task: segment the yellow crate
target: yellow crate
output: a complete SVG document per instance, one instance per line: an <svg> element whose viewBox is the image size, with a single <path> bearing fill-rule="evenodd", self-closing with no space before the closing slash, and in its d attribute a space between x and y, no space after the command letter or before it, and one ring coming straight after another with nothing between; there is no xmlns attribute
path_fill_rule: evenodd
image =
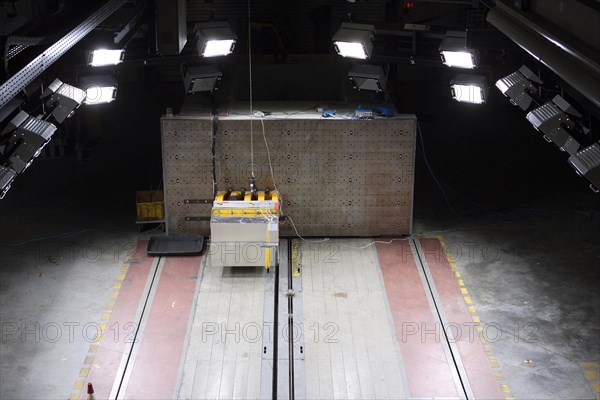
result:
<svg viewBox="0 0 600 400"><path fill-rule="evenodd" d="M136 192L137 218L138 221L151 220L164 220L164 196L163 191L140 191Z"/></svg>

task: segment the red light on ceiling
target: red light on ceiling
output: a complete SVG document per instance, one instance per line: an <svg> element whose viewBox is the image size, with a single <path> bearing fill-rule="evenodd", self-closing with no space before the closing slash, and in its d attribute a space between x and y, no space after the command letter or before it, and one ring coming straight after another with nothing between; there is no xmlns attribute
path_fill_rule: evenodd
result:
<svg viewBox="0 0 600 400"><path fill-rule="evenodd" d="M403 9L406 11L408 11L412 10L415 6L415 2L413 1L404 1L403 4Z"/></svg>

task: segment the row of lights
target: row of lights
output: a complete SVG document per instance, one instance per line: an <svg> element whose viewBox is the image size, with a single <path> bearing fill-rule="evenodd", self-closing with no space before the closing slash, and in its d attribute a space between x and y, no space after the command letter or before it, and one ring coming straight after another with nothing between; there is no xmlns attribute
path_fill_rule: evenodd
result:
<svg viewBox="0 0 600 400"><path fill-rule="evenodd" d="M205 58L226 56L232 53L236 44L237 38L227 22L217 21L198 23L195 26L196 38L196 45L198 56ZM212 92L218 89L223 75L219 68L213 65L187 65L182 70L184 86L187 93Z"/></svg>
<svg viewBox="0 0 600 400"><path fill-rule="evenodd" d="M337 53L341 56L364 60L370 58L372 54L375 29L373 25L350 23L343 23L332 39ZM232 52L236 41L236 36L226 22L208 22L195 25L198 54L203 57L225 56ZM439 47L440 55L443 63L451 67L472 69L476 67L476 53L472 50L466 48L466 32L449 31ZM183 71L183 80L187 92L192 93L217 90L222 75L218 68L208 65L193 65L186 67ZM352 67L348 76L354 88L358 90L384 91L388 75L382 66L367 64L357 64ZM451 83L453 97L459 101L477 103L485 103L485 96L483 80L476 76L468 75L459 75Z"/></svg>
<svg viewBox="0 0 600 400"><path fill-rule="evenodd" d="M0 136L10 135L0 150L0 199L6 195L16 177L24 172L40 154L51 139L58 127L52 123L45 120L51 116L59 124L69 118L81 104L96 104L109 103L115 100L118 87L117 80L113 74L88 72L79 77L78 84L81 88L69 85L56 78L41 95L50 115L35 117L22 110L14 117L0 134ZM195 25L197 51L200 57L213 57L229 55L233 50L236 42L236 36L226 22L207 22ZM192 67L187 70L195 77L190 78L190 91L214 90L222 75L216 67L208 65ZM100 48L87 52L87 65L94 68L118 65L124 60L125 49Z"/></svg>
<svg viewBox="0 0 600 400"><path fill-rule="evenodd" d="M57 129L56 125L46 120L51 116L59 124L63 122L73 114L75 110L86 100L86 92L73 86L64 83L56 78L41 95L45 106L50 111L48 116L35 117L22 110L11 120L0 134L0 137L8 137L0 150L0 199L4 197L16 177L27 169L39 155L51 139Z"/></svg>
<svg viewBox="0 0 600 400"><path fill-rule="evenodd" d="M600 141L582 149L581 145L570 133L578 131L586 135L590 130L579 122L582 116L579 112L560 95L556 95L550 100L537 107L536 98L541 96L535 84L542 85L542 80L526 66L522 66L519 70L497 81L495 85L510 101L514 105L527 112L526 118L536 130L542 132L544 138L547 142L556 144L561 151L566 151L570 156L567 160L579 176L584 177L590 181L590 188L596 193L600 192Z"/></svg>
<svg viewBox="0 0 600 400"><path fill-rule="evenodd" d="M51 116L56 124L60 124L73 115L76 109L82 104L91 105L95 104L108 103L116 99L117 82L114 76L109 74L98 74L92 72L79 77L78 84L81 88L67 84L58 79L53 80L39 97L43 100L44 110L48 110L46 115L33 116L22 110L11 120L0 134L0 136L8 137L0 148L0 199L5 196L17 176L23 173L41 153L58 128L54 123L47 121ZM86 53L87 63L90 67L100 67L120 64L123 60L125 51L121 49L96 49Z"/></svg>
<svg viewBox="0 0 600 400"><path fill-rule="evenodd" d="M365 60L370 58L372 54L375 29L374 25L350 23L343 23L332 39L336 52L343 57ZM439 47L439 51L442 63L452 68L474 69L477 65L477 57L475 51L467 48L466 33L458 31L448 31ZM455 77L450 83L452 97L458 101L480 104L485 102L485 78L480 76L463 74ZM359 90L367 90L382 91L386 77L381 66L360 64L352 67L349 73L349 78L353 83L353 87Z"/></svg>
<svg viewBox="0 0 600 400"><path fill-rule="evenodd" d="M587 134L589 130L578 122L581 116L565 99L558 95L527 113L526 118L536 130L542 132L546 141L555 143L561 150L570 154L568 161L580 176L586 177L591 183L590 188L596 192L600 192L600 141L583 149L570 133L577 130ZM332 39L336 51L340 56L364 60L372 56L375 29L373 25L349 23L343 23ZM530 109L538 92L535 85L544 83L524 65L517 71L497 81L495 86L514 104L526 111ZM450 67L472 69L477 68L477 55L475 51L467 48L466 32L448 31L439 46L439 51L442 63ZM485 103L487 90L485 76L467 74L458 74L450 82L452 96L456 101L478 104ZM386 77L381 66L360 64L352 67L349 76L355 89L383 91Z"/></svg>
<svg viewBox="0 0 600 400"><path fill-rule="evenodd" d="M206 58L226 56L233 52L237 39L229 24L225 21L211 21L209 22L198 23L194 26L195 36L195 43L197 54L201 57ZM117 83L113 75L103 75L91 74L81 77L79 83L86 90L88 98L92 104L106 103L116 99ZM211 91L217 88L222 75L218 68L208 65L189 66L184 73L184 80L187 92ZM97 49L90 52L88 58L88 65L92 67L110 66L119 64L124 61L125 49Z"/></svg>
<svg viewBox="0 0 600 400"><path fill-rule="evenodd" d="M91 105L109 103L116 100L118 85L116 78L113 74L88 72L79 77L78 82L79 86L86 92L85 104ZM91 67L102 67L116 65L123 61L125 53L125 49L98 49L88 52L88 65Z"/></svg>
<svg viewBox="0 0 600 400"><path fill-rule="evenodd" d="M374 25L350 23L342 23L332 40L336 51L340 56L364 60L370 58L372 54L375 29ZM476 55L475 51L467 48L466 32L458 31L448 31L445 37L439 47L440 56L443 64L452 67L471 69L476 68Z"/></svg>
<svg viewBox="0 0 600 400"><path fill-rule="evenodd" d="M199 57L208 57L225 56L233 52L237 38L227 22L225 21L213 21L209 22L197 23L195 26L196 46ZM124 61L125 49L107 49L103 48L94 50L89 52L88 61L88 66L97 67L116 65Z"/></svg>

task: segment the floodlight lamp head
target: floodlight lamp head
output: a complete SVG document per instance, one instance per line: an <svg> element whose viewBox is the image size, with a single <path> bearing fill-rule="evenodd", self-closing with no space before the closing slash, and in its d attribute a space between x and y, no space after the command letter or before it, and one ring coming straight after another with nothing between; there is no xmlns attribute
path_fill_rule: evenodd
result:
<svg viewBox="0 0 600 400"><path fill-rule="evenodd" d="M58 123L61 123L72 115L77 108L82 104L86 97L85 91L73 86L64 83L58 79L55 79L42 94L40 98L48 98L45 105L52 110L52 115Z"/></svg>
<svg viewBox="0 0 600 400"><path fill-rule="evenodd" d="M560 96L555 96L552 100L529 112L526 117L536 130L542 132L546 141L555 143L562 151L565 151L572 155L576 154L579 150L581 146L570 134L577 124L572 117L582 117L567 101Z"/></svg>
<svg viewBox="0 0 600 400"><path fill-rule="evenodd" d="M195 25L196 37L196 43L198 55L202 57L210 57L225 56L231 54L234 50L237 39L228 22L224 21L215 21L213 22L208 22L198 23Z"/></svg>
<svg viewBox="0 0 600 400"><path fill-rule="evenodd" d="M3 199L10 188L13 181L17 175L15 171L12 168L0 165L0 199Z"/></svg>
<svg viewBox="0 0 600 400"><path fill-rule="evenodd" d="M222 77L222 72L216 66L210 65L189 65L184 68L183 73L183 80L185 89L187 93L212 92L218 90Z"/></svg>
<svg viewBox="0 0 600 400"><path fill-rule="evenodd" d="M117 81L113 75L109 74L94 74L92 75L84 75L79 78L79 86L85 91L86 95L84 102L87 105L92 105L109 103L116 100L118 85Z"/></svg>
<svg viewBox="0 0 600 400"><path fill-rule="evenodd" d="M538 91L533 83L542 84L543 82L530 69L523 65L519 70L497 81L495 85L503 94L505 96L509 98L511 103L526 111L529 109L534 99L537 95Z"/></svg>
<svg viewBox="0 0 600 400"><path fill-rule="evenodd" d="M378 92L384 92L386 87L387 79L387 74L383 67L378 65L362 64L358 64L353 66L348 74L349 80L355 90L362 90Z"/></svg>
<svg viewBox="0 0 600 400"><path fill-rule="evenodd" d="M587 179L590 183L590 189L596 193L600 193L600 142L597 142L577 152L569 157L568 162L575 170L578 175Z"/></svg>
<svg viewBox="0 0 600 400"><path fill-rule="evenodd" d="M32 116L21 110L9 123L2 132L2 136L9 135L7 141L7 148L11 149L9 153L3 154L7 160L5 167L10 167L15 173L19 174L26 170L33 161L41 152L45 146L50 140L57 128L51 123Z"/></svg>
<svg viewBox="0 0 600 400"><path fill-rule="evenodd" d="M556 95L552 100L552 104L553 103L560 109L565 113L575 117L577 118L581 118L583 116L576 109L561 96L560 95Z"/></svg>
<svg viewBox="0 0 600 400"><path fill-rule="evenodd" d="M343 57L362 59L369 59L373 50L373 44L375 28L374 25L349 23L342 23L340 27L332 39L336 52Z"/></svg>
<svg viewBox="0 0 600 400"><path fill-rule="evenodd" d="M458 31L448 31L439 48L440 55L443 63L444 64L450 67L455 67L459 68L472 69L477 67L477 58L476 51L468 48L467 49L466 32Z"/></svg>
<svg viewBox="0 0 600 400"><path fill-rule="evenodd" d="M96 49L89 52L88 59L88 65L94 67L107 66L112 65L116 65L122 62L125 54L125 50L121 49Z"/></svg>
<svg viewBox="0 0 600 400"><path fill-rule="evenodd" d="M459 74L452 79L450 83L452 97L457 101L462 102L476 104L482 104L486 102L487 98L487 86L486 77L479 75L473 75Z"/></svg>

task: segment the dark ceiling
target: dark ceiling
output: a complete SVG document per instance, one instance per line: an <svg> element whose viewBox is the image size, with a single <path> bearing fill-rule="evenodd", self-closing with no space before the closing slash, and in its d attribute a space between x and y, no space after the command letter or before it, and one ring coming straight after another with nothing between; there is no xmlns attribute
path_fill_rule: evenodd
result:
<svg viewBox="0 0 600 400"><path fill-rule="evenodd" d="M356 102L392 102L400 112L417 113L420 119L443 124L449 116L447 109L462 109L465 115L486 115L491 110L446 106L451 101L448 85L456 71L441 65L438 52L439 38L448 30L468 31L470 43L480 52L481 65L473 72L485 76L490 87L488 102L511 110L509 114L524 120L524 114L511 108L506 98L494 88L494 82L526 64L543 78L546 97L561 93L583 114L583 122L592 130L578 139L586 146L600 139L597 127L600 110L542 63L535 59L486 21L487 11L497 2L502 2L537 24L542 25L581 48L600 55L600 3L596 0L358 0L250 1L251 37L255 100L323 100ZM160 94L162 104L170 104L177 113L190 98L184 93L181 75L182 65L207 62L196 55L193 40L193 27L196 22L212 20L227 20L237 35L237 45L233 55L210 62L218 64L224 75L221 91L215 96L196 95L195 104L208 108L248 98L248 0L196 0L180 1L185 7L188 42L179 55L156 54L156 5L166 0L130 0L39 77L47 84L57 77L66 82L76 84L78 75L86 71L84 52L120 30L142 5L146 6L143 22L128 44L124 63L110 69L119 76L119 104L133 104L150 95ZM7 39L21 36L40 39L9 60L4 59L0 82L4 82L57 39L71 30L106 1L86 0L16 0L0 2L1 40L6 50ZM348 21L372 24L378 28L371 62L389 67L388 96L354 92L347 84L346 73L355 62L335 55L331 39L341 23ZM25 107L35 112L38 102L35 87L19 95ZM426 26L426 33L405 28L407 24ZM169 0L166 4L175 5L179 2Z"/></svg>

